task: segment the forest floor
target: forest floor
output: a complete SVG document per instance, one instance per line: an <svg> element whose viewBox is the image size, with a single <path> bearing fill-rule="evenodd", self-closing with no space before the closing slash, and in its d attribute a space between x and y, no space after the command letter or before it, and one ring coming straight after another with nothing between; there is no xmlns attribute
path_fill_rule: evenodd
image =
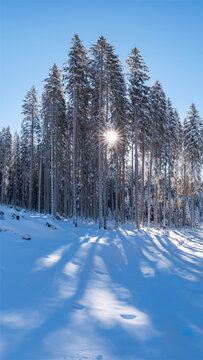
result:
<svg viewBox="0 0 203 360"><path fill-rule="evenodd" d="M147 230L142 228L138 230L131 224L123 225L117 229L99 230L97 224L80 222L78 227L74 228L71 220L52 220L50 216L41 215L7 207L0 207L4 214L0 215L0 358L4 360L149 360L203 360L203 245L202 228L194 229Z"/></svg>

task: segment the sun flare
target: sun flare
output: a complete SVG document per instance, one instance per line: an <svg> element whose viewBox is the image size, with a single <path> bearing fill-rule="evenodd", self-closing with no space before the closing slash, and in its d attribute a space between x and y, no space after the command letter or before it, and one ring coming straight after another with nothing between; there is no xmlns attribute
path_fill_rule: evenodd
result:
<svg viewBox="0 0 203 360"><path fill-rule="evenodd" d="M118 138L118 136L116 132L117 131L110 130L106 132L106 139L107 143L109 143L111 145L115 144Z"/></svg>

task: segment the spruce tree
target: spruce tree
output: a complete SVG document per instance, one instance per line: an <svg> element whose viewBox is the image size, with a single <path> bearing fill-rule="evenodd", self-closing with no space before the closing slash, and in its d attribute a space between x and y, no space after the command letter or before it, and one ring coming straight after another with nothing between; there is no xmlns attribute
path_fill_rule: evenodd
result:
<svg viewBox="0 0 203 360"><path fill-rule="evenodd" d="M7 197L7 193L8 181L5 180L7 180L9 176L9 172L11 161L11 150L12 142L10 129L8 126L7 128L3 128L0 135L0 154L1 174L1 204L3 204L8 200Z"/></svg>
<svg viewBox="0 0 203 360"><path fill-rule="evenodd" d="M190 174L190 185L191 191L190 189L191 203L191 226L194 227L194 201L197 194L198 186L200 183L201 170L203 149L202 129L203 127L202 121L198 112L194 104L192 104L186 118L185 118L183 127L184 129L184 160L189 166Z"/></svg>
<svg viewBox="0 0 203 360"><path fill-rule="evenodd" d="M83 207L84 206L84 192L87 181L87 174L85 170L85 166L87 150L88 128L88 113L89 91L88 71L89 65L89 61L87 56L87 52L78 35L75 35L72 40L72 45L69 52L69 58L66 65L63 69L65 73L64 77L65 89L69 97L69 103L72 108L72 126L73 130L72 139L73 148L72 153L73 163L72 174L73 182L72 180L73 188L73 222L77 227L77 209L79 206L79 200ZM82 171L81 181L81 186L79 190L79 175ZM83 195L79 197L79 193ZM80 171L78 170L80 165Z"/></svg>
<svg viewBox="0 0 203 360"><path fill-rule="evenodd" d="M138 166L138 145L140 134L140 127L144 117L143 114L146 103L146 99L148 91L148 89L146 85L146 81L149 80L148 69L143 60L142 56L137 48L133 48L129 55L127 63L129 70L129 92L131 103L131 117L133 118L134 132L134 143L135 155L134 153L135 161L135 218L137 228L140 224L139 209L139 203Z"/></svg>
<svg viewBox="0 0 203 360"><path fill-rule="evenodd" d="M165 148L166 120L166 99L165 94L160 83L156 81L152 88L151 95L151 105L152 127L152 136L151 151L153 155L154 163L154 168L153 166L154 174L154 216L154 225L157 229L158 223L158 193L159 179L161 171L163 155ZM168 135L166 141L169 141ZM161 219L161 213L159 217Z"/></svg>
<svg viewBox="0 0 203 360"><path fill-rule="evenodd" d="M51 215L56 216L58 194L59 188L59 181L61 181L61 168L59 167L58 160L59 162L64 136L65 126L66 116L65 118L66 107L65 102L64 91L61 79L61 74L58 68L55 63L54 64L49 73L49 77L45 79L45 83L43 97L44 117L44 121L47 122L46 127L47 133L49 130L50 142L50 157L51 177L50 181L51 185Z"/></svg>
<svg viewBox="0 0 203 360"><path fill-rule="evenodd" d="M92 58L93 56L91 67L92 99L91 106L92 104L91 114L95 117L97 121L96 126L98 137L98 202L99 224L99 228L101 228L103 224L103 217L102 194L102 179L103 175L102 152L102 135L104 130L105 118L105 92L107 91L108 77L107 53L108 51L109 45L106 40L102 35L98 40L96 44L92 46L91 50Z"/></svg>
<svg viewBox="0 0 203 360"><path fill-rule="evenodd" d="M27 147L28 145L29 161L29 167L30 171L29 178L29 203L28 207L30 212L32 209L32 202L33 180L33 168L34 154L35 138L36 134L39 129L39 114L38 109L39 109L36 90L34 86L32 86L32 87L27 93L24 100L22 108L23 108L22 112L24 116L23 125L22 123L23 129L23 131L27 133L26 134L28 137L28 142Z"/></svg>

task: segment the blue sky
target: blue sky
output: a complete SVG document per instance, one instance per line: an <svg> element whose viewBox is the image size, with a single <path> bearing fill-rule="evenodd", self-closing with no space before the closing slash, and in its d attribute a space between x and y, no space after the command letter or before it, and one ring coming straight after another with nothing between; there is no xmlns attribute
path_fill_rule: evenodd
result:
<svg viewBox="0 0 203 360"><path fill-rule="evenodd" d="M96 43L98 36L103 35L115 46L116 52L124 63L132 47L136 46L140 51L150 71L151 84L158 80L162 83L164 90L183 120L191 103L194 102L201 116L203 116L203 72L202 68L203 60L203 0L139 0L74 0L0 0L0 47L1 51L0 62L0 97L1 101L0 112L0 128L9 125L13 131L20 130L22 101L26 93L34 83L40 96L43 86L42 80L47 77L50 68L55 61L60 68L67 59L70 41L74 34L78 33L85 46L89 48L91 44Z"/></svg>

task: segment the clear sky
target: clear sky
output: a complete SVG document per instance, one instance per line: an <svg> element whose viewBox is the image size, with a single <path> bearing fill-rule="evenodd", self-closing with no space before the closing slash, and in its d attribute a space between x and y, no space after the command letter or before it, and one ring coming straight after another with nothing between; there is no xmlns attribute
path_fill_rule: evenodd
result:
<svg viewBox="0 0 203 360"><path fill-rule="evenodd" d="M44 0L0 0L0 51L0 128L9 125L12 131L20 130L22 101L26 93L34 83L40 96L43 85L42 80L47 77L50 68L55 61L60 69L67 58L71 39L76 32L88 49L91 44L95 43L100 35L104 35L110 43L114 45L117 53L124 63L131 49L136 46L140 51L150 71L151 84L158 80L162 83L163 89L178 111L182 120L185 116L191 103L194 102L201 116L203 116L203 0L198 0Z"/></svg>

